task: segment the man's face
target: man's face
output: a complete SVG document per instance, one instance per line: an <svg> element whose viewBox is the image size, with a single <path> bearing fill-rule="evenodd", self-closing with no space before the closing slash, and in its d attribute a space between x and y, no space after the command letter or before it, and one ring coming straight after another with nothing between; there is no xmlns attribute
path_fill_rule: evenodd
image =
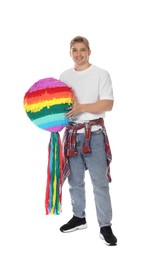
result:
<svg viewBox="0 0 148 260"><path fill-rule="evenodd" d="M82 65L88 62L91 51L88 48L84 43L76 43L71 47L70 54L70 55L76 65Z"/></svg>

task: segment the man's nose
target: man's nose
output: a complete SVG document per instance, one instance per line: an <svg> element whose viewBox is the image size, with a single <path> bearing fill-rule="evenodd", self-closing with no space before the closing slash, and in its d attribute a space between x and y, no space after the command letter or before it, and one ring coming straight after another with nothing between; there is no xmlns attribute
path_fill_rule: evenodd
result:
<svg viewBox="0 0 148 260"><path fill-rule="evenodd" d="M77 56L81 56L81 51L78 51L77 54Z"/></svg>

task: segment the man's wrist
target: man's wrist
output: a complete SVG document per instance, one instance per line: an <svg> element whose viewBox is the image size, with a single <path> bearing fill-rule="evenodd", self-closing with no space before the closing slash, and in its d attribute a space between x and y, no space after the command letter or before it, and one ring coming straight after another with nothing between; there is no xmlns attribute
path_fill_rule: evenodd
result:
<svg viewBox="0 0 148 260"><path fill-rule="evenodd" d="M86 104L81 104L81 111L82 113L86 112Z"/></svg>

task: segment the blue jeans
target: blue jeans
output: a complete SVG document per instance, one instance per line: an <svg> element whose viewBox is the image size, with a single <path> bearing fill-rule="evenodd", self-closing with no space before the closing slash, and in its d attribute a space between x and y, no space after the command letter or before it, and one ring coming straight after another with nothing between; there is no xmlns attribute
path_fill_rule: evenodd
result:
<svg viewBox="0 0 148 260"><path fill-rule="evenodd" d="M101 130L97 130L99 131L92 132L90 145L91 149L91 153L87 154L83 154L81 153L84 137L84 133L78 133L76 141L78 154L73 157L69 157L70 174L68 180L70 188L69 189L70 193L73 212L74 215L81 218L85 217L85 208L86 204L85 195L85 184L84 180L85 176L85 165L90 173L91 180L93 187L94 199L96 208L96 212L98 221L100 227L107 226L111 225L112 214L112 210L110 197L109 190L109 183L107 177L107 171L106 154L105 149L104 136Z"/></svg>

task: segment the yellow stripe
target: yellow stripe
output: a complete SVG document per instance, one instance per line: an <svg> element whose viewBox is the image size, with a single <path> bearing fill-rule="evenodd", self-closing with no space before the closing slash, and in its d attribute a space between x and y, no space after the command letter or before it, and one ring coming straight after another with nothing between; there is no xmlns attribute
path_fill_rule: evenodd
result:
<svg viewBox="0 0 148 260"><path fill-rule="evenodd" d="M54 213L54 208L53 206L50 212L51 215L55 214Z"/></svg>
<svg viewBox="0 0 148 260"><path fill-rule="evenodd" d="M44 108L45 107L49 108L54 105L56 105L68 103L69 105L72 104L72 99L70 98L60 98L58 99L54 99L41 102L34 104L30 104L29 106L26 102L24 105L25 111L28 112L37 112Z"/></svg>

